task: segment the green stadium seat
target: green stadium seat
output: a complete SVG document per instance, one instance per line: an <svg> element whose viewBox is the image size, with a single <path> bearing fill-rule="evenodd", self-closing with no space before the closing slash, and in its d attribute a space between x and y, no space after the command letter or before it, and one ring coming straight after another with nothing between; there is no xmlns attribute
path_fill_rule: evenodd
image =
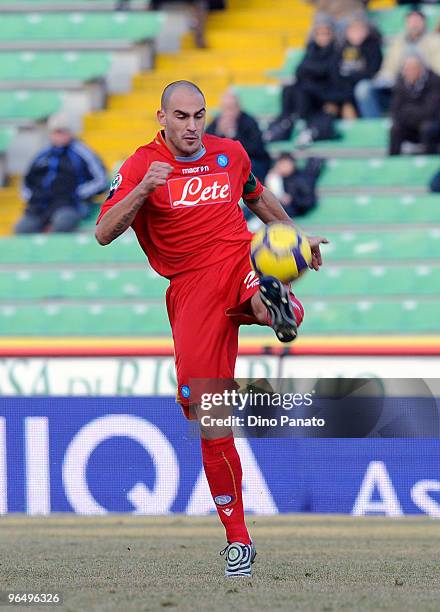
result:
<svg viewBox="0 0 440 612"><path fill-rule="evenodd" d="M289 49L286 55L285 62L281 68L277 70L271 70L267 72L267 76L275 77L284 80L292 78L298 66L301 61L304 54L304 49Z"/></svg>
<svg viewBox="0 0 440 612"><path fill-rule="evenodd" d="M360 159L329 159L320 181L320 188L360 187L364 186L375 187L389 187L393 186L404 187L425 187L433 175L438 169L439 162L437 156L401 156L392 158Z"/></svg>
<svg viewBox="0 0 440 612"><path fill-rule="evenodd" d="M393 9L370 11L369 13L372 23L377 26L383 35L388 37L400 34L404 29L404 23L406 14L409 12L410 7L402 6ZM440 6L425 6L422 7L422 12L426 15L429 29L434 31L437 26L440 16Z"/></svg>
<svg viewBox="0 0 440 612"><path fill-rule="evenodd" d="M434 227L430 229L414 229L410 226L403 226L397 231L358 231L344 231L338 232L330 231L326 232L326 237L330 240L330 244L324 245L323 252L328 262L337 261L349 261L353 262L366 261L406 261L416 259L428 261L435 259L440 259L440 228Z"/></svg>
<svg viewBox="0 0 440 612"><path fill-rule="evenodd" d="M301 225L307 228L316 225L327 225L331 227L339 225L374 225L393 224L440 223L440 199L438 195L425 194L421 195L401 195L389 196L361 194L356 196L323 196L318 207L301 220Z"/></svg>
<svg viewBox="0 0 440 612"><path fill-rule="evenodd" d="M336 125L340 138L332 140L321 140L314 143L306 150L311 154L327 149L331 150L358 149L386 149L388 143L389 129L389 119L358 119L353 121L338 121ZM295 143L299 133L298 127L293 131L291 141L286 141L274 142L268 145L270 152L274 155L282 151L290 150L295 151Z"/></svg>
<svg viewBox="0 0 440 612"><path fill-rule="evenodd" d="M4 304L0 307L0 336L15 336L19 335L34 336L170 336L170 329L164 304L139 303L119 305L115 304L90 303L86 305L63 304L52 302L44 305L34 304L20 306ZM346 298L340 299L304 300L306 313L303 329L304 334L327 334L412 333L440 333L440 320L438 316L440 300L413 298L400 300L363 297L354 301ZM273 336L272 330L265 328L254 329L245 327L241 330L243 336L262 335Z"/></svg>
<svg viewBox="0 0 440 612"><path fill-rule="evenodd" d="M67 237L60 235L48 236L44 235L12 237L6 237L0 241L0 260L4 264L25 264L30 261L35 264L79 264L86 263L90 264L106 262L105 265L133 263L147 265L146 260L133 234L125 234L104 248L97 244L93 235L85 234L78 234ZM334 231L325 232L331 243L323 247L328 261L394 260L429 259L440 258L440 229L435 227L428 229L414 229L410 226L404 226L398 231Z"/></svg>
<svg viewBox="0 0 440 612"><path fill-rule="evenodd" d="M72 299L93 300L98 299L139 299L157 301L163 301L168 284L167 280L159 276L149 267L128 269L110 265L103 268L99 268L83 270L71 266L67 267L34 270L28 267L17 270L3 272L0 278L0 294L5 298L13 297L14 301Z"/></svg>
<svg viewBox="0 0 440 612"><path fill-rule="evenodd" d="M281 110L280 89L279 85L252 85L250 86L234 86L234 90L238 96L241 105L245 111L257 117L268 116L274 116L279 114Z"/></svg>
<svg viewBox="0 0 440 612"><path fill-rule="evenodd" d="M1 53L0 74L0 81L38 81L57 80L66 81L70 80L81 81L89 81L105 76L110 69L111 54L103 52L71 52L5 52Z"/></svg>
<svg viewBox="0 0 440 612"><path fill-rule="evenodd" d="M4 153L7 149L11 143L12 140L15 134L15 130L12 128L4 127L0 127L0 155Z"/></svg>
<svg viewBox="0 0 440 612"><path fill-rule="evenodd" d="M6 156L6 152L12 141L15 135L15 130L11 127L0 127L0 188L6 185L8 178L8 172ZM1 204L1 191L0 193L0 206Z"/></svg>
<svg viewBox="0 0 440 612"><path fill-rule="evenodd" d="M301 329L301 334L310 336L324 334L328 336L370 334L425 334L440 333L440 320L438 316L440 300L422 300L415 298L402 300L390 299L386 301L366 297L355 301L345 299L333 300L304 300L306 314ZM273 331L263 327L258 330L258 336L273 337ZM240 334L246 338L257 333L251 328L243 327Z"/></svg>
<svg viewBox="0 0 440 612"><path fill-rule="evenodd" d="M149 268L121 268L114 266L86 270L67 266L60 269L35 269L24 267L18 270L3 272L0 278L0 294L5 299L23 303L35 300L82 300L86 301L103 300L137 300L163 304L168 282ZM325 298L349 296L363 297L406 296L434 296L440 294L440 269L439 262L429 263L386 265L379 262L370 265L360 262L357 266L345 265L337 265L326 262L318 276L312 273L306 274L295 283L295 291L302 297L314 297Z"/></svg>
<svg viewBox="0 0 440 612"><path fill-rule="evenodd" d="M0 121L29 120L33 121L44 119L59 110L63 101L63 94L59 92L47 91L40 91L19 90L15 91L0 91Z"/></svg>
<svg viewBox="0 0 440 612"><path fill-rule="evenodd" d="M333 148L337 147L348 148L386 148L388 141L390 123L388 119L380 119L374 120L363 119L351 121L337 121L337 130L341 136L340 140L321 141L314 144L310 149L317 148Z"/></svg>
<svg viewBox="0 0 440 612"><path fill-rule="evenodd" d="M67 10L99 10L106 11L114 10L115 4L115 0L0 0L0 10L5 10L6 6L15 12L29 10L29 8L36 10L50 11L63 10L67 7ZM131 4L130 11L137 6L143 10L150 4L149 0L131 0Z"/></svg>
<svg viewBox="0 0 440 612"><path fill-rule="evenodd" d="M146 259L140 248L134 235L128 232L120 237L111 244L104 248L97 243L93 235L87 234L78 234L69 236L55 235L51 236L43 235L6 237L0 241L0 262L5 263L23 263L31 261L35 263L56 264L70 263L74 264L89 263L99 263L104 262L109 265L113 263L146 263Z"/></svg>
<svg viewBox="0 0 440 612"><path fill-rule="evenodd" d="M74 336L118 336L122 335L135 336L143 335L150 336L170 335L170 329L164 304L156 305L142 303L126 305L102 305L102 303L92 303L85 305L69 305L54 303L49 303L43 306L34 304L21 306L4 305L0 307L0 335L5 336L23 335L30 336L61 336L65 335Z"/></svg>
<svg viewBox="0 0 440 612"><path fill-rule="evenodd" d="M159 12L129 13L124 12L102 13L77 13L48 13L12 14L6 13L2 14L2 29L0 35L0 43L12 42L16 43L49 42L62 42L65 47L69 47L69 42L80 41L125 41L136 42L154 38L159 32L165 18L164 14Z"/></svg>
<svg viewBox="0 0 440 612"><path fill-rule="evenodd" d="M304 274L295 284L295 291L299 297L327 298L348 296L355 297L375 298L389 296L405 296L409 299L424 296L440 296L440 268L439 263L424 262L416 265L393 265L378 263L367 265L360 263L356 266L344 265L338 266L325 264L316 276L312 273Z"/></svg>

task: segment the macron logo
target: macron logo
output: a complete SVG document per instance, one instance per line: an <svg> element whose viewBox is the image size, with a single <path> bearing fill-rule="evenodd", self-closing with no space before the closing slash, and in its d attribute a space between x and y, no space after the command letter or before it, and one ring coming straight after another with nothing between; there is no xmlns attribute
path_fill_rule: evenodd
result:
<svg viewBox="0 0 440 612"><path fill-rule="evenodd" d="M228 508L230 509L224 509L222 510L229 518L233 512L233 508Z"/></svg>
<svg viewBox="0 0 440 612"><path fill-rule="evenodd" d="M183 168L182 170L182 174L197 174L202 172L206 172L210 170L209 166L205 165L203 166L198 166L187 168Z"/></svg>

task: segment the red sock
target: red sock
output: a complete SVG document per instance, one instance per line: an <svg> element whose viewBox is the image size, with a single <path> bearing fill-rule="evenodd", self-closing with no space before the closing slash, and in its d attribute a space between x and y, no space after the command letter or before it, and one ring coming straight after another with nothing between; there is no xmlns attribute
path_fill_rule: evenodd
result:
<svg viewBox="0 0 440 612"><path fill-rule="evenodd" d="M250 544L250 538L245 524L242 494L242 471L240 458L235 446L233 435L212 440L201 438L202 455L205 472L212 495L221 521L225 527L227 540L231 542L240 542L244 544Z"/></svg>

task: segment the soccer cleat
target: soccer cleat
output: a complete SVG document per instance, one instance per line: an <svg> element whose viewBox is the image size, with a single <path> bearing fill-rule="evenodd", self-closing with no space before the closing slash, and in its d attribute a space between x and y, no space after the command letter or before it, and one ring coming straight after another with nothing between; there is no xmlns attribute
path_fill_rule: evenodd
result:
<svg viewBox="0 0 440 612"><path fill-rule="evenodd" d="M262 276L260 279L260 295L262 300L269 312L271 325L280 341L285 343L293 341L297 335L297 328L296 319L293 306L290 299L288 288L280 281L276 278L271 276Z"/></svg>
<svg viewBox="0 0 440 612"><path fill-rule="evenodd" d="M255 559L257 553L253 542L250 544L243 544L239 542L231 542L219 553L222 555L226 554L226 560L225 577L252 577L252 570L251 566Z"/></svg>

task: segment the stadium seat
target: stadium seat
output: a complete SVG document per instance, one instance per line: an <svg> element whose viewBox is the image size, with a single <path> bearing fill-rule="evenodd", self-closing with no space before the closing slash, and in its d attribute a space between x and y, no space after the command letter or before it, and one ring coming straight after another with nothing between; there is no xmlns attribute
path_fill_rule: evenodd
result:
<svg viewBox="0 0 440 612"><path fill-rule="evenodd" d="M5 336L88 336L169 336L170 330L164 305L140 302L121 305L111 303L107 305L101 301L78 305L69 303L64 304L51 301L44 305L9 305L5 304L0 307L0 335ZM394 333L438 333L440 329L440 321L438 315L440 300L415 298L406 300L367 298L352 300L345 298L328 300L304 300L307 314L303 326L303 333L311 335L324 334L330 335L347 334ZM268 328L258 328L258 335L272 336L273 332ZM256 334L255 330L244 327L241 334L248 337ZM70 322L66 328L66 321Z"/></svg>
<svg viewBox="0 0 440 612"><path fill-rule="evenodd" d="M30 266L24 266L19 269L2 273L0 280L0 294L4 296L13 296L15 302L25 303L34 300L42 301L74 299L78 300L143 300L154 303L163 301L168 282L147 266L143 269L134 266L122 269L115 264L103 269L89 266L86 270L68 265L59 269L34 269ZM440 267L435 263L419 263L412 265L402 262L400 266L378 263L371 265L362 262L356 266L345 264L337 265L333 262L324 266L319 273L319 279L312 273L306 274L295 283L295 290L301 298L310 297L326 298L349 296L370 298L374 297L419 295L434 296L440 294Z"/></svg>
<svg viewBox="0 0 440 612"><path fill-rule="evenodd" d="M388 119L358 119L348 121L340 120L336 122L336 127L339 137L338 139L316 141L307 147L307 152L311 155L336 155L345 153L353 156L354 152L357 156L365 156L369 154L384 154L387 148L389 133L389 125L390 123ZM298 123L292 134L290 141L282 141L269 143L268 148L273 156L282 151L290 150L295 151L297 138L300 132Z"/></svg>
<svg viewBox="0 0 440 612"><path fill-rule="evenodd" d="M17 90L0 92L0 122L8 122L12 123L19 122L31 122L44 119L59 110L62 105L63 95L61 92L43 91Z"/></svg>
<svg viewBox="0 0 440 612"><path fill-rule="evenodd" d="M440 268L437 263L424 262L413 265L403 263L399 266L386 264L379 262L372 265L361 263L355 266L351 265L342 265L338 266L331 264L323 266L319 273L319 279L313 274L306 274L298 280L294 287L296 292L300 297L328 298L337 296L375 298L389 296L438 296L440 292Z"/></svg>
<svg viewBox="0 0 440 612"><path fill-rule="evenodd" d="M431 299L425 300L413 298L403 300L390 298L388 301L366 297L352 301L345 298L337 300L304 300L306 314L301 330L303 336L310 336L324 334L329 337L341 335L380 334L394 334L398 335L413 334L431 334L440 332L438 312L440 301ZM241 336L248 337L256 334L253 328L242 327ZM258 335L272 337L274 332L268 328L260 328Z"/></svg>
<svg viewBox="0 0 440 612"><path fill-rule="evenodd" d="M0 0L0 11L19 12L26 13L30 11L41 12L79 11L104 12L114 11L115 7L115 0ZM130 10L135 10L139 9L143 11L149 5L149 0L131 0L130 5Z"/></svg>
<svg viewBox="0 0 440 612"><path fill-rule="evenodd" d="M9 127L1 127L0 130L0 154L4 154L10 144L11 141L15 133L14 129L13 129Z"/></svg>
<svg viewBox="0 0 440 612"><path fill-rule="evenodd" d="M88 81L105 76L110 67L111 57L109 53L97 52L3 52L1 56L2 60L0 67L0 81L6 82L11 81L17 82L30 81L40 82L45 81L69 81L73 80L80 81Z"/></svg>
<svg viewBox="0 0 440 612"><path fill-rule="evenodd" d="M15 130L9 127L0 127L0 188L6 184L7 179L6 156L6 152L13 139L15 134Z"/></svg>
<svg viewBox="0 0 440 612"><path fill-rule="evenodd" d="M305 51L301 48L299 49L289 49L285 57L284 63L281 68L274 70L268 71L268 75L283 80L291 78L294 74L298 66L301 61Z"/></svg>
<svg viewBox="0 0 440 612"><path fill-rule="evenodd" d="M351 261L355 262L368 260L375 261L406 261L414 259L428 260L440 259L440 229L435 227L431 229L415 229L409 224L398 227L400 231L388 230L349 230L337 232L331 231L326 231L326 237L330 240L330 244L324 247L327 259L331 261Z"/></svg>
<svg viewBox="0 0 440 612"><path fill-rule="evenodd" d="M113 43L117 41L126 41L135 42L154 38L158 33L163 23L165 18L163 13L150 13L134 14L124 12L108 14L96 13L56 13L2 14L2 31L0 35L0 47L7 50L9 42L16 46L33 43L44 42L61 42L64 48L69 48L69 43L76 41L89 41L94 43L98 46L99 41L109 41Z"/></svg>
<svg viewBox="0 0 440 612"><path fill-rule="evenodd" d="M253 11L245 10L236 10L232 12L215 12L207 18L211 27L219 29L223 28L231 30L241 30L247 28L253 31L257 30L291 33L297 32L301 35L308 26L309 26L313 8L302 5L293 12L292 8L284 9L280 6L276 6L277 10L257 9Z"/></svg>
<svg viewBox="0 0 440 612"><path fill-rule="evenodd" d="M83 336L91 335L100 336L139 335L141 329L143 335L152 336L170 335L170 329L164 304L154 305L142 303L131 305L104 305L100 303L92 303L85 305L78 305L50 303L43 306L39 305L15 306L5 305L0 308L0 336L58 336L62 335ZM68 320L68 329L65 327Z"/></svg>
<svg viewBox="0 0 440 612"><path fill-rule="evenodd" d="M312 227L316 225L325 225L331 226L345 225L360 226L369 224L374 225L397 224L407 223L408 225L420 223L440 223L440 209L438 195L412 194L389 196L361 194L355 196L344 195L338 196L321 196L319 206L304 218L305 221L297 220L306 227Z"/></svg>
<svg viewBox="0 0 440 612"><path fill-rule="evenodd" d="M148 265L144 269L134 268L123 270L117 266L109 266L104 270L97 268L84 270L67 266L65 268L49 270L34 269L30 267L3 273L0 278L0 294L6 296L14 296L15 301L70 299L108 299L141 298L147 300L163 300L168 281L157 275Z"/></svg>
<svg viewBox="0 0 440 612"><path fill-rule="evenodd" d="M269 85L265 86L235 86L234 89L238 96L243 109L247 112L257 117L272 116L278 115L281 111L280 88L278 85Z"/></svg>
<svg viewBox="0 0 440 612"><path fill-rule="evenodd" d="M426 187L430 179L438 168L438 159L434 156L422 156L408 157L403 156L390 158L374 158L366 160L360 159L331 159L327 164L320 182L320 188L338 188L367 186L372 187L380 187L397 186L401 188L406 187Z"/></svg>
<svg viewBox="0 0 440 612"><path fill-rule="evenodd" d="M103 261L109 263L145 263L145 259L133 234L129 233L122 236L104 249L97 244L93 235L81 234L66 237L61 235L42 235L4 238L0 243L0 260L6 264L25 264L30 261L37 263L90 263L99 263ZM440 230L434 227L430 229L413 229L411 224L403 225L397 231L384 229L380 231L362 230L346 230L325 232L332 243L324 247L327 257L330 261L389 260L407 261L413 259L440 258Z"/></svg>

